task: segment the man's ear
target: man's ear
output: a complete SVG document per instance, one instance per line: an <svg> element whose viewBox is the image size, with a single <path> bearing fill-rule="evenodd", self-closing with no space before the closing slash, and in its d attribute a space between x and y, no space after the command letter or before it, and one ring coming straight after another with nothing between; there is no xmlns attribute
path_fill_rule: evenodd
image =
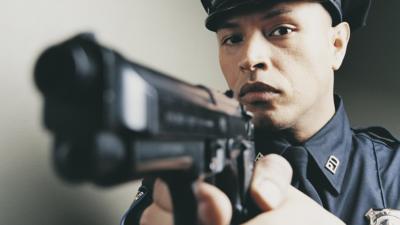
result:
<svg viewBox="0 0 400 225"><path fill-rule="evenodd" d="M334 57L333 55L332 69L337 71L340 67L342 63L345 56L347 47L350 37L350 33L351 33L349 24L346 22L342 22L332 28L333 33L332 34L333 39L332 41L333 47L334 53L333 51Z"/></svg>

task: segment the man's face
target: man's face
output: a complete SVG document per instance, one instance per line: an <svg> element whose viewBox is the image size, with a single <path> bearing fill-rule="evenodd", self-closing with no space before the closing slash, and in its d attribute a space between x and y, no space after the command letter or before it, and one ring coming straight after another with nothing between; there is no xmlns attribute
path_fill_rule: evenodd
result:
<svg viewBox="0 0 400 225"><path fill-rule="evenodd" d="M249 111L253 113L256 126L266 126L281 129L289 128L319 115L319 111L324 110L328 101L333 101L333 68L334 46L332 38L331 17L319 3L305 2L284 2L254 13L237 16L223 23L217 32L219 47L220 66L229 86L234 92L235 96Z"/></svg>

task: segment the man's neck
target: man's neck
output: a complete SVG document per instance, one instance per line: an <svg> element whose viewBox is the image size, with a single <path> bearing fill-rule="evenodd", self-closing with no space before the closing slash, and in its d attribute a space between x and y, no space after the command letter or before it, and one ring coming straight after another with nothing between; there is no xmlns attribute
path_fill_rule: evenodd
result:
<svg viewBox="0 0 400 225"><path fill-rule="evenodd" d="M326 125L335 114L335 108L334 99L333 95L329 95L331 96L320 100L324 104L320 104L308 111L304 113L302 118L298 120L296 124L289 129L283 131L283 135L285 135L288 140L293 143L304 143L313 136Z"/></svg>

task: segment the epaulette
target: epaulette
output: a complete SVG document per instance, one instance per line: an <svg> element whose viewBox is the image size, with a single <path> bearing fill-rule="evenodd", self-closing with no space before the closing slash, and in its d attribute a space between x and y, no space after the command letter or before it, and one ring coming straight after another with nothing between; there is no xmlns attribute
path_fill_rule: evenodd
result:
<svg viewBox="0 0 400 225"><path fill-rule="evenodd" d="M375 127L371 127L363 128L353 129L354 133L358 134L359 133L364 133L371 137L373 139L378 140L384 143L393 149L397 148L399 146L400 142L397 138L396 138L386 129L382 127L374 126Z"/></svg>

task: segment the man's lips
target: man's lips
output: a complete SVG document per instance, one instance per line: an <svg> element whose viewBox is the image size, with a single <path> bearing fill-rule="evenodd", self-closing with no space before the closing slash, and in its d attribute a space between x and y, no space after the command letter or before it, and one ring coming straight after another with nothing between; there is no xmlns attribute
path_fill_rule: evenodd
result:
<svg viewBox="0 0 400 225"><path fill-rule="evenodd" d="M280 94L279 90L271 86L261 82L255 82L257 83L245 84L241 89L239 95L239 100L244 104L260 104L269 102L270 100Z"/></svg>

